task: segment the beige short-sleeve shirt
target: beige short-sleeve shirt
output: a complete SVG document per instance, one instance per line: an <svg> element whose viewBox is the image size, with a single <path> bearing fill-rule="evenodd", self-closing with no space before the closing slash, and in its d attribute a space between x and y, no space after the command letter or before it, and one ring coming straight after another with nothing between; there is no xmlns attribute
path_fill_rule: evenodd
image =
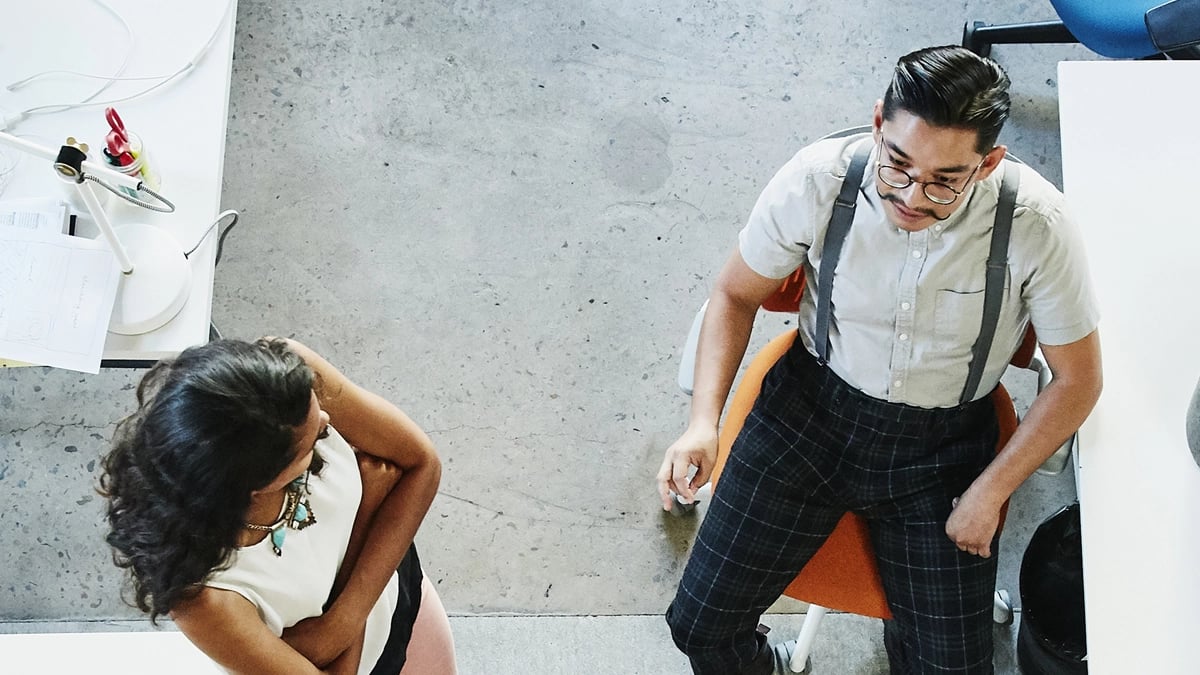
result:
<svg viewBox="0 0 1200 675"><path fill-rule="evenodd" d="M834 276L830 336L830 367L845 381L874 398L928 408L957 406L967 376L972 346L980 331L986 265L1002 172L996 171L960 196L959 208L946 220L915 234L900 230L888 221L875 185L874 149L857 200L857 209ZM983 396L996 385L1031 321L1042 344L1067 344L1088 336L1097 326L1099 319L1079 230L1065 209L1063 194L1032 169L1021 164L1002 306L995 337L979 390ZM763 191L739 237L739 252L752 270L765 277L782 279L803 265L809 287L803 297L799 315L800 337L814 355L816 289L823 243L833 205L854 148L870 134L820 141L803 149L777 172Z"/></svg>

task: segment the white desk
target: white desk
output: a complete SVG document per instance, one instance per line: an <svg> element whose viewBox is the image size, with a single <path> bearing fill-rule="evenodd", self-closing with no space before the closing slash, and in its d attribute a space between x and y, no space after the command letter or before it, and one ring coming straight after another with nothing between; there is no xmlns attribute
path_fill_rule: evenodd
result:
<svg viewBox="0 0 1200 675"><path fill-rule="evenodd" d="M82 633L0 634L1 672L17 674L48 673L85 673L89 675L160 675L165 672L174 675L218 675L225 672L208 659L179 632L164 630L148 632L104 632Z"/></svg>
<svg viewBox="0 0 1200 675"><path fill-rule="evenodd" d="M1123 673L1187 674L1200 672L1200 470L1187 451L1184 416L1200 371L1200 296L1194 275L1200 256L1200 132L1195 121L1200 104L1200 62L1064 62L1059 69L1064 191L1084 233L1102 315L1100 330L1104 362L1104 393L1081 432L1078 462L1090 674L1099 675Z"/></svg>
<svg viewBox="0 0 1200 675"><path fill-rule="evenodd" d="M177 205L174 214L160 214L133 207L113 198L108 209L114 225L138 221L165 228L190 249L219 212L236 6L234 2L208 54L187 74L144 97L114 105L130 129L141 135L162 181L162 193ZM130 47L120 22L92 0L50 0L14 4L6 9L6 31L0 43L0 87L40 71L63 68L95 74L114 74ZM226 0L206 2L151 2L147 0L107 0L130 24L136 41L125 76L170 74L187 63L216 30L226 10ZM211 235L191 257L192 287L186 305L169 324L141 336L108 335L103 355L108 366L123 361L151 361L208 340L217 237ZM67 136L75 136L95 149L90 157L97 160L107 129L102 105L31 117L11 127L8 132L56 149ZM79 101L100 87L100 81L61 76L44 79L11 93L0 89L0 112L10 114L38 105ZM26 156L0 199L72 194L54 175L49 163ZM140 91L155 82L116 82L95 100L114 100Z"/></svg>

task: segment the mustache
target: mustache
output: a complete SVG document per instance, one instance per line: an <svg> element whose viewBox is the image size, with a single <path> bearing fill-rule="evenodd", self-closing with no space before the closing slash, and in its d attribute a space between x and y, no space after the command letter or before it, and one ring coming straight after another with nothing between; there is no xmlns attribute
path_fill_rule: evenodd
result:
<svg viewBox="0 0 1200 675"><path fill-rule="evenodd" d="M913 208L906 205L903 201L893 194L886 194L877 190L881 199L889 201L901 206L907 210L917 212L935 219L939 221L943 221L949 218L950 213L943 217L939 215L931 209Z"/></svg>

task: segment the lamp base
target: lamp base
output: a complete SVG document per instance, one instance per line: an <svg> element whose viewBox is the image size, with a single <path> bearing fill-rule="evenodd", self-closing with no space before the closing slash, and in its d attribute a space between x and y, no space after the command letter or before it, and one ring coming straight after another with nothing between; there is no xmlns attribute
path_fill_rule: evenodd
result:
<svg viewBox="0 0 1200 675"><path fill-rule="evenodd" d="M185 304L190 293L191 271L180 244L173 236L160 228L144 224L130 224L113 229L126 250L134 267L133 272L121 275L116 300L108 330L113 333L124 335L139 335L160 328L176 316Z"/></svg>

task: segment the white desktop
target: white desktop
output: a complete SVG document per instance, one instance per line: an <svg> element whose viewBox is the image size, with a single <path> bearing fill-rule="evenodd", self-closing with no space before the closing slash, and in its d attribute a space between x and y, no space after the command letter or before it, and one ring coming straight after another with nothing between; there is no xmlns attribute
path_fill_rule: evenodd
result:
<svg viewBox="0 0 1200 675"><path fill-rule="evenodd" d="M114 197L107 200L106 209L115 227L141 222L168 232L186 251L204 236L219 213L231 68L236 0L195 3L149 3L137 0L111 0L107 3L119 17L94 0L72 0L60 3L20 3L9 16L9 26L22 26L22 30L9 30L0 45L0 87L44 71L60 69L99 75L114 74L128 56L123 76L163 76L184 68L212 39L202 58L172 81L139 98L112 104L145 144L146 154L161 179L161 193L176 205L176 213L164 214L136 208ZM108 128L102 104L12 119L19 112L44 105L79 102L100 88L104 81L60 74L42 77L12 91L0 89L0 119L10 119L8 133L57 149L69 135L90 144L89 159L97 160ZM212 232L189 258L191 282L185 303L176 316L163 327L136 336L108 333L102 354L107 364L144 364L208 340L216 248L216 232ZM87 222L87 209L56 176L50 163L25 155L0 192L0 200L55 196L71 201ZM160 80L117 81L94 99L99 102L121 99L149 88ZM97 230L84 225L82 234L95 237ZM121 20L127 21L131 40Z"/></svg>
<svg viewBox="0 0 1200 675"><path fill-rule="evenodd" d="M1182 675L1200 671L1196 647L1200 634L1200 472L1189 451L1186 436L1186 414L1200 371L1200 285L1194 275L1200 249L1200 135L1195 122L1200 105L1200 62L1168 61L1060 63L1059 76L1064 193L1083 230L1101 312L1100 335L1103 355L1104 391L1097 406L1081 430L1076 461L1081 512L1089 674L1096 675L1135 673Z"/></svg>

